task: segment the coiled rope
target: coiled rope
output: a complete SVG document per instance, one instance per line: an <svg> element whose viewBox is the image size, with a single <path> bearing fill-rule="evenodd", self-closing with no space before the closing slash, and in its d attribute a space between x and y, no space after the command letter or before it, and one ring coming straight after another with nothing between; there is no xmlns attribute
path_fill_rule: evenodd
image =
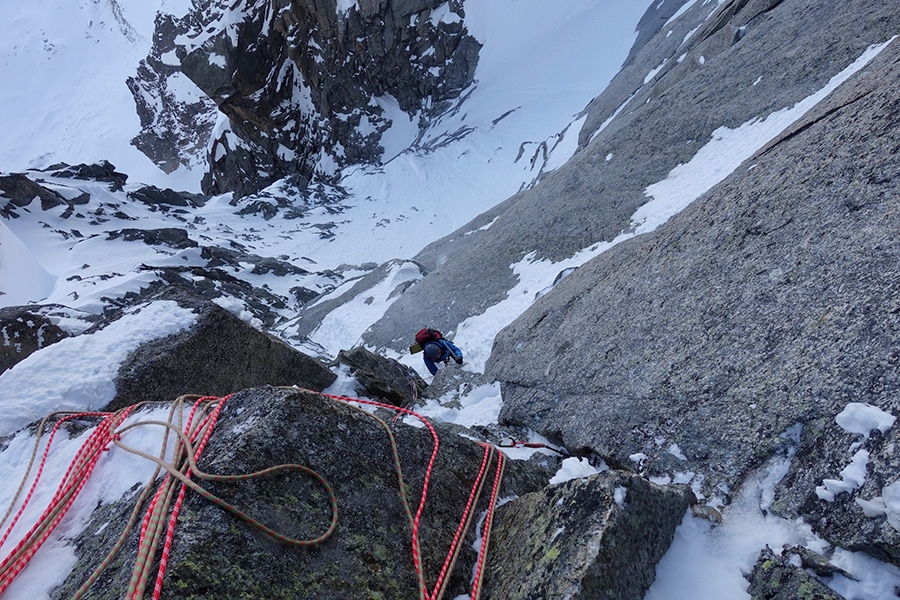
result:
<svg viewBox="0 0 900 600"><path fill-rule="evenodd" d="M180 481L181 488L169 521L153 594L154 600L159 598L177 516L187 488L191 488L203 497L276 540L294 546L311 546L325 541L335 530L338 517L337 502L331 487L323 477L303 465L284 464L248 474L230 475L215 475L202 472L196 462L208 440L226 398L182 396L171 407L168 421L141 421L120 428L125 418L141 405L136 405L114 413L56 413L44 419L39 426L34 451L21 483L0 525L4 525L29 479L37 455L44 426L49 419L63 415L55 425L47 442L40 465L28 494L0 541L0 545L9 537L19 518L31 500L47 460L54 436L63 422L94 417L103 418L76 454L56 492L42 515L0 565L0 595L4 592L48 537L68 510L87 481L101 455L112 444L155 463L157 468L145 487L124 530L107 557L75 594L75 598L83 598L105 569L110 565L136 523L141 510L154 487L160 470L165 470L168 474L143 518L137 559L126 595L129 600L143 598L168 508ZM331 520L325 532L311 540L295 539L274 531L201 487L191 476L206 480L233 482L264 476L284 470L300 471L318 481L326 491L331 509ZM150 425L161 426L175 435L177 440L173 460L164 460L169 435L165 435L159 457L126 446L121 440L123 434L132 429ZM183 401L188 398L197 398L183 433L181 426Z"/></svg>
<svg viewBox="0 0 900 600"><path fill-rule="evenodd" d="M83 488L102 454L115 434L115 429L128 415L134 407L111 414L105 414L103 420L91 433L70 464L49 504L31 528L22 538L0 565L0 594L4 591L24 568L30 559L44 543L65 515ZM89 416L97 416L98 413L74 413L63 417L53 428L54 435L62 422ZM0 545L8 538L26 506L24 503L1 539ZM38 470L43 470L49 451L49 443ZM37 485L36 478L26 499L30 500ZM28 472L16 494L16 499L24 488ZM29 464L29 471L33 464L33 457ZM6 513L8 517L14 503Z"/></svg>
<svg viewBox="0 0 900 600"><path fill-rule="evenodd" d="M480 470L472 486L466 505L438 576L432 590L428 589L423 565L419 535L422 515L426 504L428 490L439 447L439 438L433 425L424 417L409 409L379 402L329 394L322 395L352 406L362 404L386 409L414 417L424 425L431 435L433 442L432 452L425 472L420 500L414 516L410 511L407 495L407 487L403 478L396 441L388 425L378 417L365 411L361 411L378 420L388 433L400 484L402 502L412 529L411 539L412 557L419 585L420 600L439 600L443 597L461 548L461 543L470 527L475 507L478 503L491 462L496 458L496 469L491 497L482 535L482 545L478 555L475 575L470 596L474 600L479 597L486 559L491 526L505 466L505 456L489 443L479 443L484 450Z"/></svg>
<svg viewBox="0 0 900 600"><path fill-rule="evenodd" d="M188 488L270 537L287 545L305 547L322 543L335 532L338 519L337 501L331 487L321 475L301 464L283 464L247 474L221 475L205 473L196 466L228 397L182 396L171 404L167 421L147 420L121 426L125 419L142 405L162 403L143 403L115 412L54 413L43 419L37 429L34 449L23 479L0 523L0 529L5 525L25 487L39 452L43 429L50 420L58 418L48 437L38 469L25 499L0 540L0 547L7 540L33 496L47 461L54 437L62 424L74 420L101 419L77 453L43 514L0 565L0 595L4 592L52 532L76 499L103 453L113 444L125 451L155 463L156 468L141 493L125 527L107 556L76 592L75 600L83 598L113 560L136 525L162 471L166 474L141 519L138 554L125 596L126 600L143 600L161 540L162 544L152 595L154 600L160 597L176 523ZM412 558L416 573L421 600L440 600L444 595L466 534L469 530L490 469L495 464L495 474L470 596L477 600L480 594L492 522L505 464L505 456L490 444L480 443L483 450L482 461L451 543L433 587L429 591L423 564L419 532L433 469L438 454L439 440L436 430L427 419L408 409L369 400L324 394L328 398L353 407L377 421L387 433L400 489L401 503L411 528ZM285 470L298 471L316 480L326 491L331 511L330 523L322 534L312 540L295 539L273 530L205 489L192 478L208 481L235 482L268 475ZM422 422L432 436L433 446L424 477L421 494L415 513L411 510L396 441L389 425L376 415L362 409L359 405L368 405L411 416ZM145 426L158 426L167 429L159 455L154 456L126 445L121 439L128 431ZM172 459L165 459L170 435L174 434L175 444ZM183 417L184 402L194 400L186 424Z"/></svg>

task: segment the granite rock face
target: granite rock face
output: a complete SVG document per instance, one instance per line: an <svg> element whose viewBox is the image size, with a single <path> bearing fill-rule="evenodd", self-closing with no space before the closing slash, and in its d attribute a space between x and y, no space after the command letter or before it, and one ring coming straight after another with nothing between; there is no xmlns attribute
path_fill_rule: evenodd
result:
<svg viewBox="0 0 900 600"><path fill-rule="evenodd" d="M588 478L569 481L516 499L498 509L496 523L490 542L493 559L487 572L483 597L495 599L543 600L584 599L641 600L655 578L656 564L671 544L675 529L695 497L686 486L659 486L633 474L622 472L605 472Z"/></svg>
<svg viewBox="0 0 900 600"><path fill-rule="evenodd" d="M193 309L198 315L198 322L189 329L143 345L131 354L121 366L116 381L116 398L104 409L110 411L143 401L169 401L185 394L223 396L252 386L265 385L295 385L320 392L337 378L323 363L294 349L275 337L258 330L213 303L177 293L174 297L182 306ZM170 298L165 293L157 298Z"/></svg>
<svg viewBox="0 0 900 600"><path fill-rule="evenodd" d="M490 370L508 385L508 418L540 423L551 414L569 414L567 426L542 428L568 431L570 440L587 442L575 415L588 413L609 416L609 428L626 427L630 442L619 436L599 445L618 455L618 444L641 448L642 423L680 441L702 440L705 447L687 453L708 460L733 457L730 449L757 439L772 439L798 419L833 416L851 399L886 407L899 385L891 365L896 363L897 308L896 247L890 240L897 225L892 200L896 182L890 150L897 142L890 110L894 103L897 51L890 46L855 83L847 86L717 188L654 233L617 246L567 277L497 338ZM550 362L541 370L530 368L539 353L544 358L551 347ZM540 391L540 380L554 381L553 390ZM692 427L704 428L704 435L692 437ZM862 119L869 127L854 126Z"/></svg>
<svg viewBox="0 0 900 600"><path fill-rule="evenodd" d="M504 299L519 280L510 266L525 260L562 260L635 228L631 215L648 200L647 187L664 180L677 165L689 162L721 126L732 129L791 107L827 85L829 80L861 56L872 45L888 41L897 29L897 16L890 1L822 2L787 0L780 2L724 2L711 17L709 4L695 3L691 9L667 25L666 3L655 3L643 21L639 41L621 72L585 110L580 149L567 164L544 177L536 187L522 191L428 248L414 259L429 267L429 275L391 306L365 336L366 344L400 350L404 333L422 322L445 322L449 329ZM645 83L644 78L663 63L664 67ZM526 290L534 297L542 288ZM442 291L455 290L452 300ZM649 40L645 32L657 32Z"/></svg>
<svg viewBox="0 0 900 600"><path fill-rule="evenodd" d="M510 266L525 260L559 261L616 239L616 245L543 288L526 290L536 298L530 309L496 336L484 378L502 383L504 425L532 428L574 450L592 451L614 464L665 478L679 472L695 474L705 499L724 502L750 471L776 452L796 452L793 465L778 489L773 509L788 518L805 517L828 541L897 563L897 528L883 510L900 472L891 455L897 433L893 428L866 436L847 432L834 421L849 403L868 405L890 415L900 414L898 267L898 181L900 48L894 40L900 17L892 3L884 1L735 0L710 8L698 2L670 23L660 4L645 15L646 26L620 74L586 109L579 150L568 163L415 257L430 272L398 299L363 337L368 346L399 349L416 323L443 322L448 330L503 300L519 280ZM717 142L737 134L747 154L726 176L699 170L676 184L694 189L694 202L654 230L643 222L637 209L656 196ZM842 480L841 473L861 450L867 453L866 479L830 500L816 492L826 479ZM751 147L751 137L761 126L772 129Z"/></svg>
<svg viewBox="0 0 900 600"><path fill-rule="evenodd" d="M497 336L487 374L503 382L504 420L534 427L575 447L585 446L627 465L634 454L647 455L640 467L652 475L684 470L705 474L705 493L712 496L737 484L744 474L781 446L797 443L795 464L780 488L782 514L810 516L828 540L896 561L896 529L854 501L875 498L900 475L889 453L895 433L858 440L835 424L835 417L850 403L868 404L890 415L898 415L900 326L897 229L898 165L893 153L898 148L900 48L892 42L857 73L725 179L656 231L619 244L576 270ZM857 441L871 454L869 488L838 497L831 505L815 493L823 478L837 478L853 457L846 449ZM856 26L881 40L885 12L857 7ZM801 19L798 3L784 1L766 15L770 21L782 11ZM784 434L799 423L803 430L792 443Z"/></svg>

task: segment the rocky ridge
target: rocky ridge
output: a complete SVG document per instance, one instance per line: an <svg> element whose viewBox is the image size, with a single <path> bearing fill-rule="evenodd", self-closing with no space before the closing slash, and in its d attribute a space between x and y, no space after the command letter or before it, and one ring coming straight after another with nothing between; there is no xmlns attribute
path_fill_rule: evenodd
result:
<svg viewBox="0 0 900 600"><path fill-rule="evenodd" d="M418 121L441 113L473 80L480 44L466 32L462 2L435 0L396 2L366 1L339 11L334 2L307 1L249 2L239 8L222 1L198 2L184 18L159 17L152 52L130 83L144 127L134 143L165 169L195 161L199 145L185 147L187 140L209 140L204 191L209 194L233 193L238 197L256 192L288 177L300 191L314 178L330 179L344 166L388 159L380 137L400 119L416 130ZM181 99L168 88L176 77L188 77L205 95L199 99ZM200 126L182 135L186 122L200 118ZM211 102L221 116L216 126Z"/></svg>

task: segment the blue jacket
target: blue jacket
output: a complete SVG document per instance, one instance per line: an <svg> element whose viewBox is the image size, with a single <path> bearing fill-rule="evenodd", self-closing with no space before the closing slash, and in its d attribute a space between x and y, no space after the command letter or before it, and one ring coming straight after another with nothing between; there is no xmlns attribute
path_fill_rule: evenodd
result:
<svg viewBox="0 0 900 600"><path fill-rule="evenodd" d="M460 349L446 339L442 339L435 341L430 341L425 344L426 347L431 344L436 344L441 350L441 354L437 362L445 362L451 359L455 360L458 364L462 364L463 360L463 355ZM429 358L426 353L423 352L424 363L432 375L436 374L438 370L436 363Z"/></svg>

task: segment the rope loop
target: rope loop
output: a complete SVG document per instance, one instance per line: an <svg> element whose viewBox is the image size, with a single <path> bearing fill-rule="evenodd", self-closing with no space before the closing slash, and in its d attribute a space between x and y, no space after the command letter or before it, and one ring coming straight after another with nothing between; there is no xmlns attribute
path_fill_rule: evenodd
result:
<svg viewBox="0 0 900 600"><path fill-rule="evenodd" d="M39 454L41 458L33 480L21 505L0 538L0 547L6 542L34 495L47 462L54 439L61 426L70 421L92 420L98 422L75 455L45 511L0 564L0 595L4 592L54 530L77 498L102 455L113 446L154 463L156 469L143 488L126 525L107 556L76 592L73 599L81 600L114 560L130 533L140 523L138 553L125 596L126 600L144 600L155 565L156 571L152 592L153 600L160 598L178 516L188 489L277 541L296 547L308 547L323 543L335 532L338 521L338 507L334 490L323 476L301 464L287 463L244 474L214 474L203 472L197 464L226 402L230 397L185 395L170 404L167 420L146 420L123 424L126 419L144 405L161 403L142 403L114 412L51 413L38 424L32 455L21 482L0 522L0 531L6 524L26 486ZM423 513L440 444L436 429L429 420L409 409L375 401L322 393L326 397L357 409L380 424L388 436L404 513L410 526L412 556L421 600L440 600L444 597L464 540L470 528L490 470L494 469L493 483L470 595L472 600L478 600L486 559L491 526L505 467L505 456L491 444L479 442L482 449L481 463L439 573L430 589L426 582L419 536ZM330 523L316 538L296 539L274 530L207 490L197 481L238 482L290 471L298 472L315 480L326 491L330 512ZM432 451L426 467L420 497L414 512L411 507L396 440L389 424L376 415L362 409L361 404L391 410L395 419L406 414L420 421L432 437ZM162 427L165 431L159 453L155 456L127 445L127 433L146 426ZM43 451L39 452L44 430L49 422L54 422ZM187 419L184 414L187 401L192 403ZM318 393L291 386L285 389ZM159 476L164 473L163 481L157 485Z"/></svg>

